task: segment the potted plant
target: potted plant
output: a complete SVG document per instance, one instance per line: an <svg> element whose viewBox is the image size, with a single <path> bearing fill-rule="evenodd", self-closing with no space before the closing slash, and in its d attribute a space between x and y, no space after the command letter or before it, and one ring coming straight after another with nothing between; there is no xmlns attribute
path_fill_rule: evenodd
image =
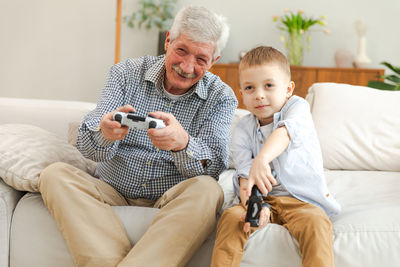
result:
<svg viewBox="0 0 400 267"><path fill-rule="evenodd" d="M388 82L382 81L369 81L368 83L368 87L384 90L400 91L400 67L398 67L394 66L387 62L381 62L381 64L387 67L392 70L395 74L387 75L383 75L380 77Z"/></svg>
<svg viewBox="0 0 400 267"><path fill-rule="evenodd" d="M139 9L131 13L131 15L125 16L123 20L130 28L134 28L136 24L139 29L143 26L148 29L156 27L159 31L158 55L164 54L164 44L166 36L166 33L171 25L174 17L173 14L174 10L177 0L139 0Z"/></svg>
<svg viewBox="0 0 400 267"><path fill-rule="evenodd" d="M325 28L326 24L325 20L325 16L315 18L307 16L303 10L298 10L297 14L288 9L284 9L285 14L281 16L277 15L273 16L273 21L277 23L278 29L287 34L281 36L281 40L285 43L288 59L291 65L302 65L304 49L304 42L306 42L308 50L310 49L310 28L317 24L323 28L324 33L329 33L329 30Z"/></svg>

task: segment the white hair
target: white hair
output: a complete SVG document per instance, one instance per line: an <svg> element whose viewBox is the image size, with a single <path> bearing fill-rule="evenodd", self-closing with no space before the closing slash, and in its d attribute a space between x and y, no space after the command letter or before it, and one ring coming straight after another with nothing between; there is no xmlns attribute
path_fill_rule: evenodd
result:
<svg viewBox="0 0 400 267"><path fill-rule="evenodd" d="M203 7L188 6L181 9L176 15L172 26L170 30L170 38L171 42L181 34L185 34L189 39L195 42L206 43L214 44L215 48L213 59L217 58L220 55L226 44L229 36L229 27L226 22L226 18L221 15L218 15Z"/></svg>

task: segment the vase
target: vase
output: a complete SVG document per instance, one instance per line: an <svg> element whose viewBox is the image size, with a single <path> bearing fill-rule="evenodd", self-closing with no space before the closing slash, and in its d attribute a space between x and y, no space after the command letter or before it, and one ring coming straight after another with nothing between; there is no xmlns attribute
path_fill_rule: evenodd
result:
<svg viewBox="0 0 400 267"><path fill-rule="evenodd" d="M296 31L289 33L287 43L287 54L288 60L291 65L302 65L303 61L304 47L305 38L304 37L304 33L301 33L297 31Z"/></svg>

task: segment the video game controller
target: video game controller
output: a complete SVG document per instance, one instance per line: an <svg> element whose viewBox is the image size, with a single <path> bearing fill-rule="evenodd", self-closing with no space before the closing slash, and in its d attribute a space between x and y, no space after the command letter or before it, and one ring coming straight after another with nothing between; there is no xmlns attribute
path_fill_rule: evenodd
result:
<svg viewBox="0 0 400 267"><path fill-rule="evenodd" d="M248 199L246 204L248 205L247 210L245 221L246 222L250 222L250 226L253 227L258 227L259 225L259 215L261 211L262 207L263 197L257 186L258 185L254 185L252 189L252 192L250 198Z"/></svg>
<svg viewBox="0 0 400 267"><path fill-rule="evenodd" d="M152 118L154 117L143 117L135 115L131 113L118 112L114 112L113 119L118 122L122 125L124 126L128 126L130 128L138 129L147 130L152 128L161 129L166 127L163 120Z"/></svg>
<svg viewBox="0 0 400 267"><path fill-rule="evenodd" d="M270 209L270 205L267 203L263 203L263 196L259 189L258 188L255 184L252 188L252 192L250 197L247 201L246 204L248 205L247 210L245 221L246 222L250 222L250 226L253 227L258 227L259 225L259 215L261 211L262 208L266 206ZM273 169L272 171L272 175L276 178L276 173Z"/></svg>

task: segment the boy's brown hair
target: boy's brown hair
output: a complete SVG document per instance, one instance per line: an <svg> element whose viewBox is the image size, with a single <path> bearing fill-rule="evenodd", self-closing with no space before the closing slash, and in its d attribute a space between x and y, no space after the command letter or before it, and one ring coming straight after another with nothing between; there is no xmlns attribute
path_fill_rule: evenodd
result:
<svg viewBox="0 0 400 267"><path fill-rule="evenodd" d="M241 60L239 66L239 73L243 69L255 66L258 66L269 63L277 63L281 68L287 75L290 81L291 78L290 65L285 55L278 50L272 47L262 46L254 48L246 53Z"/></svg>

